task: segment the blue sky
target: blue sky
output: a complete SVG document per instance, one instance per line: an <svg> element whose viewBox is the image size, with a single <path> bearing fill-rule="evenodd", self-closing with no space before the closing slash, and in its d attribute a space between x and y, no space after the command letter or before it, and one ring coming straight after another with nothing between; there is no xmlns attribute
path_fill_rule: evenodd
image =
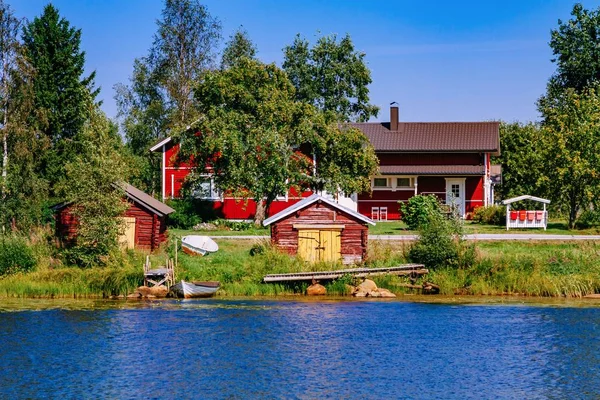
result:
<svg viewBox="0 0 600 400"><path fill-rule="evenodd" d="M389 121L389 102L399 102L401 121L476 121L485 120L526 121L538 119L535 101L544 92L547 80L555 68L551 62L552 54L548 45L550 30L557 27L558 19L568 20L574 2L563 0L414 1L410 0L381 1L339 0L322 1L314 0L292 1L278 0L207 0L202 3L222 22L225 40L242 24L257 45L260 60L281 64L283 47L291 43L297 33L312 41L321 34L350 34L357 48L366 53L366 59L372 72L371 102L381 107L378 120ZM134 59L147 54L163 4L161 0L55 0L54 4L71 24L82 29L82 48L86 51L88 71L96 70L105 112L112 118L116 115L113 85L119 82L128 83ZM18 16L31 19L42 12L47 0L7 0ZM584 8L598 8L599 1L583 1Z"/></svg>

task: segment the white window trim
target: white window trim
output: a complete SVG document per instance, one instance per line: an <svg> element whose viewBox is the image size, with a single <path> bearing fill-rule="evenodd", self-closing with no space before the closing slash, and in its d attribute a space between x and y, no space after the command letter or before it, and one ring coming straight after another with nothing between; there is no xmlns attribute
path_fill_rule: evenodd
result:
<svg viewBox="0 0 600 400"><path fill-rule="evenodd" d="M372 190L405 191L413 191L414 193L417 183L417 176L411 175L386 175L384 176L374 176L371 181L371 186ZM397 178L406 178L410 179L411 186L407 187L403 187L397 186ZM375 179L387 179L387 186L385 187L378 186L377 188L375 185Z"/></svg>
<svg viewBox="0 0 600 400"><path fill-rule="evenodd" d="M215 187L214 176L211 174L201 174L200 177L205 179L209 178L210 180L210 192L208 196L199 196L195 195L194 198L201 200L216 201L223 201L223 193Z"/></svg>

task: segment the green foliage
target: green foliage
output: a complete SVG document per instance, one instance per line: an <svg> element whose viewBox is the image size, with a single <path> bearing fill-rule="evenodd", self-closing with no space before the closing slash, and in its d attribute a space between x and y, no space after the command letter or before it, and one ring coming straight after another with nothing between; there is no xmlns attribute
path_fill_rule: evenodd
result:
<svg viewBox="0 0 600 400"><path fill-rule="evenodd" d="M473 221L481 224L496 225L502 226L506 224L506 207L499 205L494 205L490 206L484 207L479 207L474 210L472 217Z"/></svg>
<svg viewBox="0 0 600 400"><path fill-rule="evenodd" d="M309 48L309 42L297 35L293 44L284 49L284 61L282 66L296 89L296 99L310 104L323 111L330 112L335 115L335 119L341 121L354 121L365 122L377 115L379 108L369 103L369 92L368 85L372 82L371 73L364 60L365 54L356 50L350 36L346 35L339 42L336 35L320 37L313 48Z"/></svg>
<svg viewBox="0 0 600 400"><path fill-rule="evenodd" d="M33 250L23 237L0 235L0 276L8 275L20 272L28 272L34 269L37 263Z"/></svg>
<svg viewBox="0 0 600 400"><path fill-rule="evenodd" d="M84 127L83 132L79 137L80 150L76 158L65 167L66 173L65 183L59 188L67 201L72 204L71 211L78 222L76 242L74 247L65 251L65 256L69 264L89 267L106 264L110 254L118 248L117 238L124 228L120 217L129 205L124 200L124 187L123 179L126 174L126 167L119 151L114 149L120 145L118 138L111 136L111 127L109 121L100 111L96 109L90 122Z"/></svg>
<svg viewBox="0 0 600 400"><path fill-rule="evenodd" d="M222 229L224 228L233 231L246 231L255 228L255 224L243 221L235 221L223 219L216 219L213 223L216 227Z"/></svg>
<svg viewBox="0 0 600 400"><path fill-rule="evenodd" d="M578 229L586 229L600 226L600 211L596 210L586 210L581 213L578 217L575 223L575 227Z"/></svg>
<svg viewBox="0 0 600 400"><path fill-rule="evenodd" d="M579 91L600 80L600 37L597 30L600 25L600 8L593 10L585 10L581 4L577 3L573 7L571 14L573 18L565 22L559 20L559 28L551 31L550 46L555 57L552 61L557 64L557 70L550 80L549 91L562 88L572 88Z"/></svg>
<svg viewBox="0 0 600 400"><path fill-rule="evenodd" d="M402 219L407 225L410 230L416 230L428 224L432 220L431 217L434 216L441 215L441 206L438 198L434 195L418 195L412 197L406 202L400 202L400 210L402 214Z"/></svg>
<svg viewBox="0 0 600 400"><path fill-rule="evenodd" d="M543 133L540 125L535 123L528 123L524 124L519 122L509 123L501 122L500 127L500 139L501 155L493 158L491 162L502 164L502 184L495 187L495 193L498 199L506 199L526 194L541 196L544 190L538 179L543 175L546 168L543 149Z"/></svg>
<svg viewBox="0 0 600 400"><path fill-rule="evenodd" d="M544 174L538 179L547 190L547 195L555 205L567 211L569 228L572 229L579 211L595 202L600 192L600 102L599 87L593 86L578 93L573 88L551 93L539 101L538 107L544 119L542 143L544 162Z"/></svg>
<svg viewBox="0 0 600 400"><path fill-rule="evenodd" d="M227 43L222 55L221 64L221 69L225 69L237 64L241 58L256 59L257 50L255 45L250 39L247 31L240 27L230 39Z"/></svg>
<svg viewBox="0 0 600 400"><path fill-rule="evenodd" d="M447 218L440 213L435 212L428 215L427 223L422 223L417 241L411 246L408 252L408 258L411 262L423 264L429 268L442 268L446 267L459 268L465 268L470 266L475 260L475 250L474 245L468 245L462 238L462 223L459 219Z"/></svg>
<svg viewBox="0 0 600 400"><path fill-rule="evenodd" d="M215 213L211 202L203 201L198 199L186 197L182 199L176 199L168 200L166 203L176 211L168 216L168 226L183 229L191 229L196 225L204 221L216 219Z"/></svg>
<svg viewBox="0 0 600 400"><path fill-rule="evenodd" d="M54 194L54 187L65 174L64 167L68 162L72 161L77 153L76 146L73 141L82 130L89 117L88 97L94 99L100 89L94 89L95 72L84 78L85 52L80 50L81 31L71 26L67 20L60 17L57 9L50 4L45 7L42 15L33 19L23 30L23 40L29 60L36 71L33 81L34 99L35 107L42 118L34 119L36 127L43 132L43 136L50 144L50 149L36 156L40 159L39 168L42 177L49 182L51 194Z"/></svg>

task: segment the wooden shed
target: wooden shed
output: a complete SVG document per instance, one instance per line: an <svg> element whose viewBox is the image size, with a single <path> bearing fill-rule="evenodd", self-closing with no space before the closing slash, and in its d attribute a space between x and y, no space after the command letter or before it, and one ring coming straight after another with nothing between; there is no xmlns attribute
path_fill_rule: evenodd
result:
<svg viewBox="0 0 600 400"><path fill-rule="evenodd" d="M316 194L314 194L265 220L263 224L271 227L271 241L281 249L292 255L297 255L308 262L333 262L340 261L345 264L359 263L366 257L368 244L368 225L376 225L371 219L359 213L340 205L334 201Z"/></svg>
<svg viewBox="0 0 600 400"><path fill-rule="evenodd" d="M159 247L166 239L166 223L167 215L175 211L172 208L129 184L124 184L125 199L129 205L122 218L125 224L125 231L119 240L126 248L141 248L153 250ZM76 241L78 222L72 211L74 204L70 203L63 203L54 207L56 220L55 228L57 236L65 246L71 244Z"/></svg>

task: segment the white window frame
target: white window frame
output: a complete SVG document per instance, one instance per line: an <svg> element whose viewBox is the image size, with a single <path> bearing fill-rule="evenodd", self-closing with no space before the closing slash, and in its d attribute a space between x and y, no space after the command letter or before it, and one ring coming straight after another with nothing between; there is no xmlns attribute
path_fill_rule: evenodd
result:
<svg viewBox="0 0 600 400"><path fill-rule="evenodd" d="M396 191L398 190L415 191L417 176L403 175L388 175L384 176L373 176L371 183L372 190L387 190ZM409 179L410 186L398 186L397 183L398 178ZM375 186L375 179L386 179L387 184L385 187L381 186Z"/></svg>
<svg viewBox="0 0 600 400"><path fill-rule="evenodd" d="M210 186L208 196L203 194L199 195L196 190L193 197L197 199L203 200L218 201L223 201L223 194L220 190L216 188L213 176L208 174L203 174L199 176L205 181L209 183Z"/></svg>

